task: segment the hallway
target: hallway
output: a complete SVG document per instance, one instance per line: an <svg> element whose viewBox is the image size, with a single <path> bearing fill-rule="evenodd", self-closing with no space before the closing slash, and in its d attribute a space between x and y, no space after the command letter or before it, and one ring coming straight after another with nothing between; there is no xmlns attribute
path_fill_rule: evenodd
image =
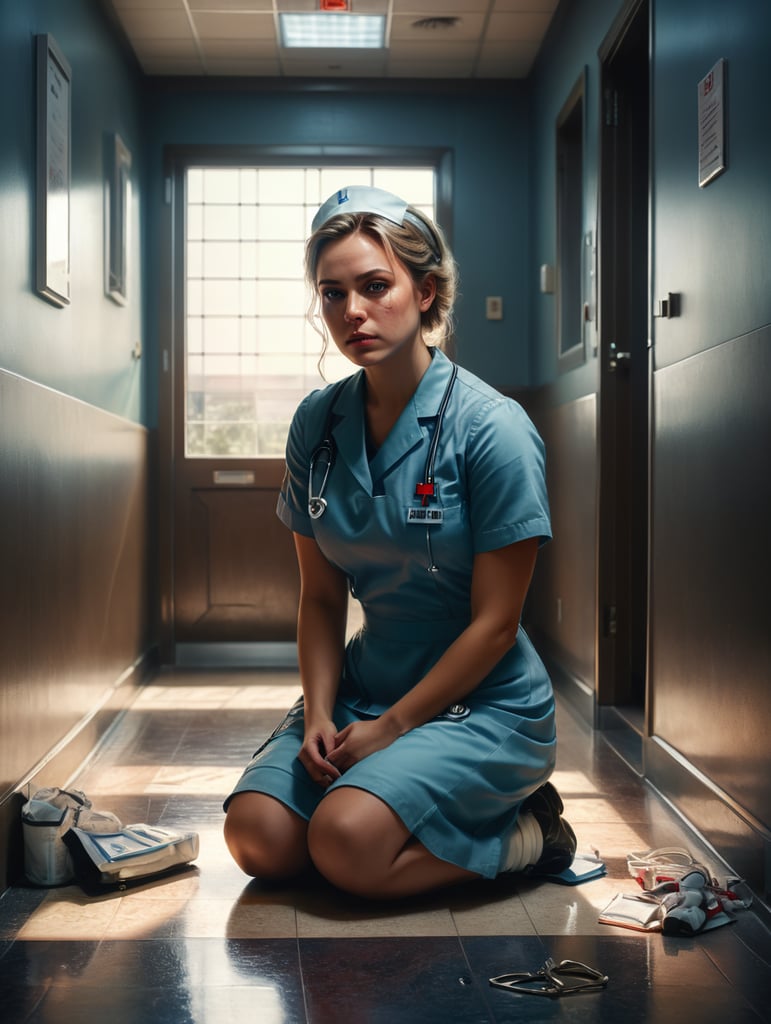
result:
<svg viewBox="0 0 771 1024"><path fill-rule="evenodd" d="M636 884L627 874L626 853L670 845L685 846L720 878L725 872L648 787L562 701L559 706L560 749L555 779L578 837L579 852L598 848L609 874L574 888L510 877L390 905L367 904L336 893L315 877L288 889L250 883L230 859L222 839L222 800L250 755L300 690L293 672L189 672L164 672L138 691L135 702L71 784L85 791L97 809L114 811L122 820L198 829L202 848L195 867L176 878L93 899L74 886L47 891L14 887L0 897L0 976L4 1024L105 1020L112 1024L218 1024L241 1018L265 1024L412 1024L541 1021L708 1022L730 1020L736 1024L766 1020L771 992L771 936L752 911L743 912L735 923L691 939L647 935L597 923L597 918L615 893L634 891ZM583 961L609 975L608 988L559 1000L493 990L489 976L538 968L547 957Z"/></svg>

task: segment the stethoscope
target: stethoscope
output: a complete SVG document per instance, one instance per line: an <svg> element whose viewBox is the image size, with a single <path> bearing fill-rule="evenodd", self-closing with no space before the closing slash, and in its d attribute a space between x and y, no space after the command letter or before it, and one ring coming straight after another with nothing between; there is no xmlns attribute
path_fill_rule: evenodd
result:
<svg viewBox="0 0 771 1024"><path fill-rule="evenodd" d="M437 496L434 467L444 418L457 375L457 366L453 363L451 374L438 409L435 428L427 456L423 478L416 486L415 497L421 499L419 508L408 509L408 522L425 523L428 560L428 572L435 573L439 571L434 562L430 534L430 526L442 522L442 509L428 509L429 501ZM325 424L323 439L311 454L309 466L308 493L308 515L316 521L323 515L329 504L324 496L330 473L335 463L337 447L332 435L332 424L335 405L340 392L347 381L343 380L337 386L333 394ZM317 467L323 459L324 471L318 491L314 494L313 482Z"/></svg>

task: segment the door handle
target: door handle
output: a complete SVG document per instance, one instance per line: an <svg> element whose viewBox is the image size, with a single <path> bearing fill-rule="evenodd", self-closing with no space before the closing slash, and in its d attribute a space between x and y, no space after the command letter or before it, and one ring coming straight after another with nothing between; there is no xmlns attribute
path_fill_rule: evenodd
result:
<svg viewBox="0 0 771 1024"><path fill-rule="evenodd" d="M619 351L617 345L612 341L609 347L608 372L615 373L620 367L629 367L631 359L631 353L628 351Z"/></svg>

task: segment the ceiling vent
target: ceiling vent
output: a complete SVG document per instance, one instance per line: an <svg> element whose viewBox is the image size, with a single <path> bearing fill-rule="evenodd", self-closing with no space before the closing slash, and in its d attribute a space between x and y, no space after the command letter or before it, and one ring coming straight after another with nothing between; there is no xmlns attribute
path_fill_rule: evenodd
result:
<svg viewBox="0 0 771 1024"><path fill-rule="evenodd" d="M435 16L422 18L417 20L412 23L413 28L423 31L437 31L448 30L456 26L462 20L458 17L450 16Z"/></svg>

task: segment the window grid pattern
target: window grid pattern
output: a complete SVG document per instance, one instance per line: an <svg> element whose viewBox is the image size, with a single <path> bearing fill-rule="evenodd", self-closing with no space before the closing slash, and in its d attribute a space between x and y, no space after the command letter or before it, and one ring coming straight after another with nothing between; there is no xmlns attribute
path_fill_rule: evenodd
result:
<svg viewBox="0 0 771 1024"><path fill-rule="evenodd" d="M435 175L434 167L188 167L186 171L185 454L192 458L234 458L283 457L290 419L302 398L313 389L351 374L353 366L331 345L319 370L322 338L305 317L311 298L303 278L303 252L313 216L321 203L338 188L353 184L373 185L399 194L430 216L434 215Z"/></svg>

